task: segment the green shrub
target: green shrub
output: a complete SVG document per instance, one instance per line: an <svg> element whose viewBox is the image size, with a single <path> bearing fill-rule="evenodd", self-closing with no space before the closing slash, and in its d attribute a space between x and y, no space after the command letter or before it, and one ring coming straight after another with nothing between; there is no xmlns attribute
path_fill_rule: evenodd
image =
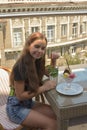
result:
<svg viewBox="0 0 87 130"><path fill-rule="evenodd" d="M77 54L74 56L69 55L71 54L65 54L64 56L66 60L67 58L67 60L70 66L71 65L80 64L81 62L81 61L78 56Z"/></svg>

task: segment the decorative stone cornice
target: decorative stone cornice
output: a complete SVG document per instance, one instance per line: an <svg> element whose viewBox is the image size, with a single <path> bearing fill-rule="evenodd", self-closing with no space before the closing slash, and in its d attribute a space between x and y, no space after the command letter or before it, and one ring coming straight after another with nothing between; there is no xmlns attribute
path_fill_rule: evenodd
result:
<svg viewBox="0 0 87 130"><path fill-rule="evenodd" d="M50 14L48 15L53 14L71 14L75 13L76 14L80 13L84 14L82 13L87 13L87 2L82 2L78 3L68 2L63 3L62 1L62 3L58 2L53 2L47 3L47 2L45 3L29 3L13 4L14 3L10 4L0 4L0 17L13 17L18 16L33 15L45 15Z"/></svg>

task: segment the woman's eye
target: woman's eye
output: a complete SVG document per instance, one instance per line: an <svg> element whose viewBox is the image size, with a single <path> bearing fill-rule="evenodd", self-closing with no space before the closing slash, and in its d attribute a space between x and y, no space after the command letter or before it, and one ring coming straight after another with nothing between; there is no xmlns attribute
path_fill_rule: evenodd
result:
<svg viewBox="0 0 87 130"><path fill-rule="evenodd" d="M38 48L36 49L41 48L41 50L45 50L46 47L42 47L39 45L35 45L35 48Z"/></svg>
<svg viewBox="0 0 87 130"><path fill-rule="evenodd" d="M40 48L43 50L44 50L47 48L45 47Z"/></svg>
<svg viewBox="0 0 87 130"><path fill-rule="evenodd" d="M39 45L35 45L35 48L40 48L40 46Z"/></svg>

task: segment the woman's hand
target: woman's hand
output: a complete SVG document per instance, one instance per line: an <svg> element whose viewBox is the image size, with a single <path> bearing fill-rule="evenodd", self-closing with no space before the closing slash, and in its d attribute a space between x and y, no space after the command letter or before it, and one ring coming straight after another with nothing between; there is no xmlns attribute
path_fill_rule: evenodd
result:
<svg viewBox="0 0 87 130"><path fill-rule="evenodd" d="M60 57L59 53L55 52L52 52L51 55L51 64L54 68L56 64L56 60Z"/></svg>
<svg viewBox="0 0 87 130"><path fill-rule="evenodd" d="M56 87L57 83L56 82L52 80L47 80L49 81L44 82L43 87L44 92L52 89Z"/></svg>
<svg viewBox="0 0 87 130"><path fill-rule="evenodd" d="M55 52L52 52L51 55L51 59L55 59L55 60L59 58L60 57L59 53Z"/></svg>

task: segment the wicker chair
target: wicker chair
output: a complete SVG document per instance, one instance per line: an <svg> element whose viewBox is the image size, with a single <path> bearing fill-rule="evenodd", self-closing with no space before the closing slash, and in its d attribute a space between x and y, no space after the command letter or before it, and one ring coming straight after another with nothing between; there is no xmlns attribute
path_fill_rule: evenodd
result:
<svg viewBox="0 0 87 130"><path fill-rule="evenodd" d="M0 130L1 130L2 126L5 130L18 130L22 129L22 126L14 123L10 121L6 113L6 107L7 97L9 93L10 90L9 85L9 76L8 72L10 72L10 71L8 68L7 70L3 68L0 67L0 122L1 126Z"/></svg>
<svg viewBox="0 0 87 130"><path fill-rule="evenodd" d="M9 75L11 71L10 69L0 66L0 130L3 130L4 127L4 130L38 130L34 128L33 129L29 128L26 128L20 125L14 123L10 121L6 113L6 104L8 95L10 90L9 83ZM44 103L45 103L45 100L43 95L42 94L40 95L36 97L35 96L35 100L41 101L40 100Z"/></svg>

